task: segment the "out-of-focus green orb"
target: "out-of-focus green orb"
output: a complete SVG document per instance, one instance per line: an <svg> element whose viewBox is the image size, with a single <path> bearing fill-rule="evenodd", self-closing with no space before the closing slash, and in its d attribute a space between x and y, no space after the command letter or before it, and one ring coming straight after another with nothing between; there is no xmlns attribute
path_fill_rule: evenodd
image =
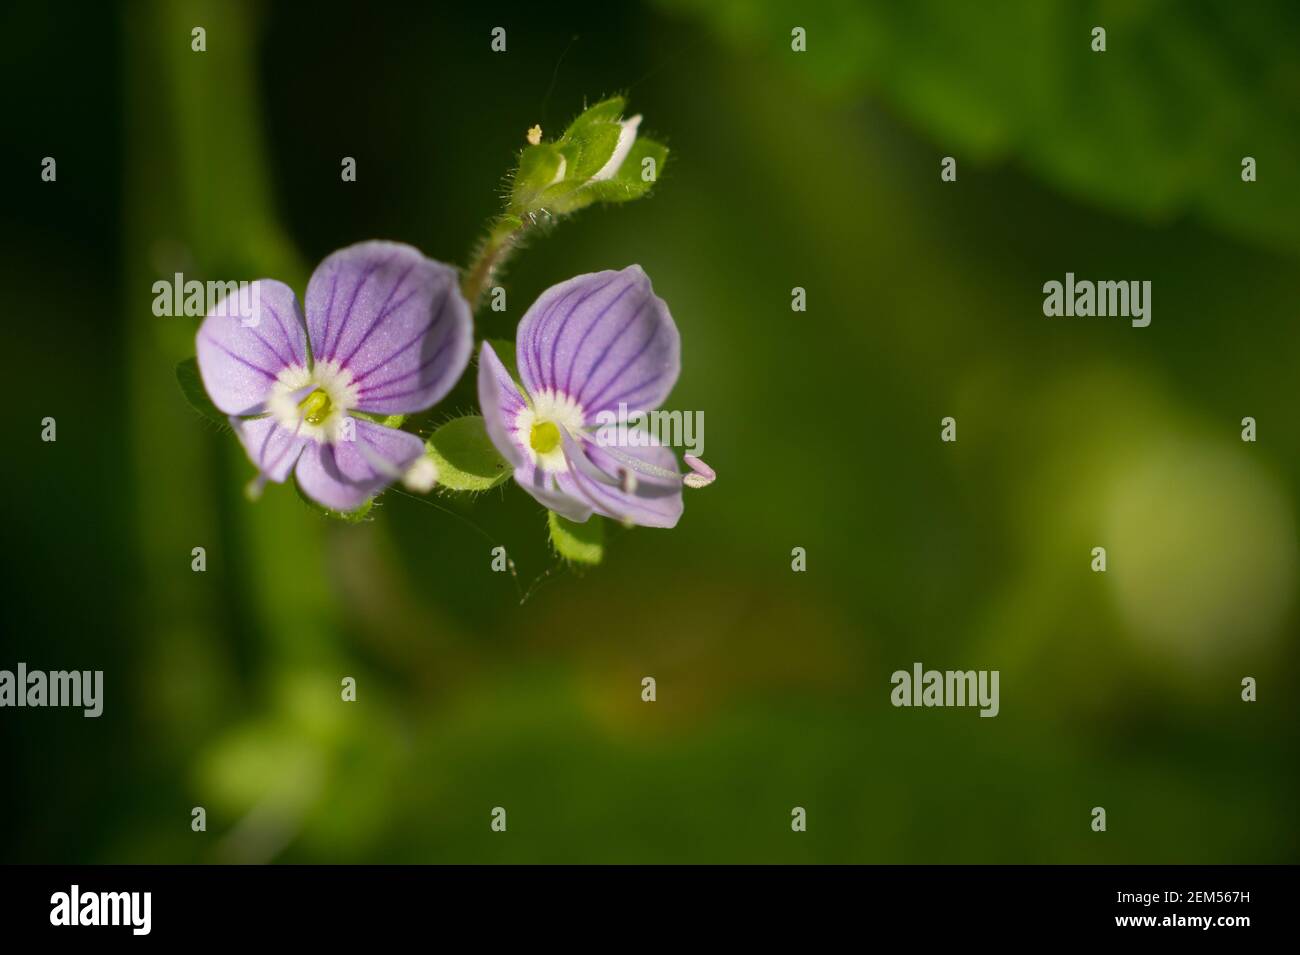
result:
<svg viewBox="0 0 1300 955"><path fill-rule="evenodd" d="M1255 650L1278 636L1295 591L1297 564L1294 516L1289 499L1273 477L1244 450L1187 440L1164 442L1130 461L1109 493L1106 522L1107 572L1122 617L1135 640L1173 660L1202 665L1230 658L1238 651Z"/></svg>

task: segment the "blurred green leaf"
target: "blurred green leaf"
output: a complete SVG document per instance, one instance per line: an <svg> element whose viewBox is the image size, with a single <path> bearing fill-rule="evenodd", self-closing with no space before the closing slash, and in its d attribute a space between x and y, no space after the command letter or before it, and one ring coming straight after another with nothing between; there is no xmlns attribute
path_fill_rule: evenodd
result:
<svg viewBox="0 0 1300 955"><path fill-rule="evenodd" d="M604 520L594 515L585 522L579 523L568 520L548 510L548 525L551 543L556 552L562 557L572 562L595 565L600 563L603 558L604 546Z"/></svg>
<svg viewBox="0 0 1300 955"><path fill-rule="evenodd" d="M663 6L694 13L733 41L760 48L831 93L857 92L879 98L926 132L943 155L989 163L1015 159L1055 187L1149 221L1192 211L1231 232L1300 252L1300 191L1291 186L1294 157L1300 155L1300 109L1294 51L1300 8L1286 0L1230 5L1138 0L1106 6L1037 0L955 3L950 0L828 4L793 19L807 29L808 52L796 55L790 48L791 15L787 3L770 0L741 4L694 0L663 0ZM1257 158L1259 181L1245 184L1240 177L1243 156ZM1107 28L1107 50L1093 53L1090 33L1098 24Z"/></svg>
<svg viewBox="0 0 1300 955"><path fill-rule="evenodd" d="M451 420L436 430L426 444L429 456L437 467L439 485L450 490L475 492L487 490L505 481L512 473L509 463L498 452L487 433L483 417L471 415Z"/></svg>

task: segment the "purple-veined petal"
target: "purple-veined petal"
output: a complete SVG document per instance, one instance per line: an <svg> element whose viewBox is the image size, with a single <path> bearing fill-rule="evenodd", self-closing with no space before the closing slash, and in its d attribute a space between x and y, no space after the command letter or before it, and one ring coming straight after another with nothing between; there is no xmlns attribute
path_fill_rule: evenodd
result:
<svg viewBox="0 0 1300 955"><path fill-rule="evenodd" d="M312 443L302 453L295 473L300 488L308 497L329 508L342 511L354 510L395 480L424 452L424 444L416 435L354 417L354 438L333 443Z"/></svg>
<svg viewBox="0 0 1300 955"><path fill-rule="evenodd" d="M278 483L285 481L308 441L283 427L271 416L253 419L242 419L231 416L230 423L249 456L263 477Z"/></svg>
<svg viewBox="0 0 1300 955"><path fill-rule="evenodd" d="M489 343L484 341L480 350L477 386L480 406L488 435L499 452L516 467L529 458L514 430L514 423L525 402L510 374Z"/></svg>
<svg viewBox="0 0 1300 955"><path fill-rule="evenodd" d="M202 323L196 336L197 361L204 386L216 407L230 416L261 413L271 387L282 370L293 365L306 366L307 356L302 311L292 289L277 280L260 280L249 284L247 296L241 295L236 305L232 298L218 304Z"/></svg>
<svg viewBox="0 0 1300 955"><path fill-rule="evenodd" d="M581 406L589 425L600 410L616 411L622 402L630 412L657 408L668 396L680 372L680 338L664 300L656 296L644 271L635 265L620 271L607 271L579 276L548 289L526 313L518 329L518 363L523 385L531 396L548 389L570 396Z"/></svg>
<svg viewBox="0 0 1300 955"><path fill-rule="evenodd" d="M569 520L581 523L589 519L592 513L592 508L586 500L564 489L560 482L561 475L551 474L527 461L515 467L514 480L541 504Z"/></svg>
<svg viewBox="0 0 1300 955"><path fill-rule="evenodd" d="M569 470L556 476L558 489L569 496L583 501L594 511L619 521L649 527L672 528L683 514L682 484L675 456L669 448L661 446L630 446L607 450L590 441L580 443L566 435L565 446Z"/></svg>
<svg viewBox="0 0 1300 955"><path fill-rule="evenodd" d="M514 466L514 477L517 483L543 505L571 520L581 522L590 518L591 510L583 501L568 496L556 489L554 477L532 463L531 457L514 427L517 416L525 406L525 401L513 379L489 343L485 342L481 345L477 383L480 407L488 434L497 450Z"/></svg>
<svg viewBox="0 0 1300 955"><path fill-rule="evenodd" d="M459 291L459 276L453 267L431 260L410 245L370 240L336 251L323 260L311 277L306 294L307 324L315 362L334 361L351 373L358 390L358 410L383 414L411 413L429 408L449 391L466 367L472 347L472 320L469 306Z"/></svg>

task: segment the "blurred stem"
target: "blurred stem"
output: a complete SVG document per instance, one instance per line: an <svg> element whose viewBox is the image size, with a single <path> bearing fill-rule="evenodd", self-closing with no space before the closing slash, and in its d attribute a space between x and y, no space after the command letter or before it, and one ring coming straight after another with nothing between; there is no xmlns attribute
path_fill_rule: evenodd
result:
<svg viewBox="0 0 1300 955"><path fill-rule="evenodd" d="M497 219L491 228L487 237L480 245L462 280L462 293L471 306L471 313L477 312L482 297L511 253L517 246L528 226L528 221L512 217Z"/></svg>

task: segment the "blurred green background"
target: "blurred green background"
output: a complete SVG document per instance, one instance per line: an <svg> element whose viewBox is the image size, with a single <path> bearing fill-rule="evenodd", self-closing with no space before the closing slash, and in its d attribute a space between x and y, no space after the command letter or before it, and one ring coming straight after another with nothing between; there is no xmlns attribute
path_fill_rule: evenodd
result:
<svg viewBox="0 0 1300 955"><path fill-rule="evenodd" d="M1300 241L1300 15L1293 3L714 3L522 5L518 6L211 3L8 4L0 15L5 77L3 278L7 377L2 667L104 669L106 711L0 710L5 861L1283 862L1297 853L1297 498L1300 487L1296 281ZM158 277L283 278L298 288L326 253L364 238L396 239L463 265L532 123L555 132L587 102L621 90L673 152L655 197L625 207L589 210L521 254L508 274L509 313L480 315L480 332L505 338L536 294L573 274L640 263L670 306L683 338L683 372L669 406L705 410L705 458L720 474L671 532L613 529L604 566L574 574L548 553L542 508L511 484L472 501L385 495L372 522L353 527L322 520L282 486L252 505L240 493L253 470L235 440L203 423L179 395L172 368L192 351L197 319L153 317L151 284ZM917 661L938 669L1000 669L1002 713L891 707L889 675ZM1081 278L1152 280L1153 322L1044 318L1041 286L1070 270ZM449 414L475 407L470 375L442 405ZM494 544L509 548L520 578L490 572ZM1092 547L1108 547L1109 572L1090 572ZM957 444L939 442L943 415L958 419ZM491 807L508 809L508 833L489 831ZM358 679L358 702L339 702L341 677ZM507 28L508 53L489 51L491 27ZM41 157L57 157L58 182L40 182ZM958 182L939 181L942 156L958 159ZM791 807L808 809L808 832L790 832ZM340 182L341 157L357 158L358 182ZM1259 702L1240 701L1242 677L1259 680ZM1091 807L1107 808L1108 832L1090 831ZM1245 415L1258 419L1258 443L1239 440ZM1107 52L1089 50L1094 25L1108 28ZM1258 159L1259 182L1240 181L1245 155ZM39 441L43 417L57 418L57 443ZM190 52L192 27L207 29L207 53ZM190 571L192 547L207 548L207 573ZM207 832L190 831L192 806L207 808ZM645 675L658 679L658 702L640 702ZM792 287L807 288L808 312L791 312ZM807 53L790 51L792 27L807 29ZM790 571L794 546L807 548L807 572Z"/></svg>

